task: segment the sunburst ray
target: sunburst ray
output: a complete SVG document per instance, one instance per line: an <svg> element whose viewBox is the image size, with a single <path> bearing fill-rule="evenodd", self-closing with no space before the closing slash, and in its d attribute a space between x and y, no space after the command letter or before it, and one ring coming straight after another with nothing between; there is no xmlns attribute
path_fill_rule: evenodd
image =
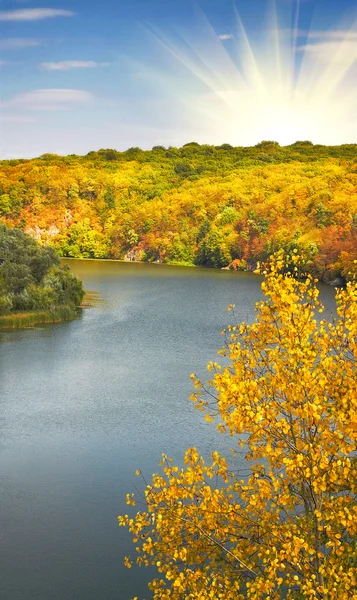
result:
<svg viewBox="0 0 357 600"><path fill-rule="evenodd" d="M285 145L300 139L310 139L317 143L339 143L357 141L357 124L354 107L355 100L355 80L349 77L357 59L357 22L347 28L329 30L313 27L301 28L301 0L296 0L291 4L290 13L278 11L276 0L272 0L258 40L249 34L238 9L234 6L231 29L226 35L220 36L204 13L197 8L195 14L196 27L186 30L178 29L170 35L154 27L147 28L152 38L166 56L172 56L172 69L163 68L151 73L152 83L160 86L164 93L184 105L188 123L196 122L188 137L218 143L226 141L238 145L251 145L263 139L274 139ZM180 126L183 131L186 124L180 122ZM187 77L181 72L184 67Z"/></svg>

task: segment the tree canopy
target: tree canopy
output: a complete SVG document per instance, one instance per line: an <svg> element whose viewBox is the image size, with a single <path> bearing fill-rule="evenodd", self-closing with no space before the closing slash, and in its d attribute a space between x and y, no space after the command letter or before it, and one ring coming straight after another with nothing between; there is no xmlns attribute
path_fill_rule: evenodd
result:
<svg viewBox="0 0 357 600"><path fill-rule="evenodd" d="M64 306L76 307L81 303L84 294L82 284L70 271L68 267L60 265L59 257L53 248L42 246L31 237L18 229L8 229L4 224L0 224L0 314L7 314L11 312L44 310Z"/></svg>
<svg viewBox="0 0 357 600"><path fill-rule="evenodd" d="M295 248L306 255L310 265L310 271L321 279L329 280L340 274L346 275L355 268L353 261L357 254L357 145L326 147L303 140L285 148L272 141L264 141L251 148L202 145L192 142L180 148L156 146L148 152L134 147L122 153L112 149L103 149L84 156L61 156L46 154L31 160L0 161L0 220L9 226L22 229L43 244L51 244L62 256L92 258L134 258L149 261L224 267L233 263L240 268L254 269L256 264L281 248L288 252Z"/></svg>
<svg viewBox="0 0 357 600"><path fill-rule="evenodd" d="M187 450L182 469L163 456L161 473L153 475L152 482L146 487L143 505L136 514L119 516L119 524L129 527L134 539L138 565L155 565L159 574L150 584L155 600L203 599L246 600L314 599L345 600L357 597L357 370L357 284L352 282L337 293L337 317L332 321L325 321L315 281L309 277L295 278L300 261L296 252L289 259L281 253L267 266L262 289L266 299L257 304L255 322L229 326L226 341L221 351L224 364L209 363L209 370L215 374L206 385L192 375L197 391L191 396L198 409L204 411L209 422L217 419L221 434L230 436L234 445L232 457L225 457L214 451L208 464L194 447ZM128 494L126 503L136 506L134 494ZM241 451L245 456L244 470L239 469Z"/></svg>

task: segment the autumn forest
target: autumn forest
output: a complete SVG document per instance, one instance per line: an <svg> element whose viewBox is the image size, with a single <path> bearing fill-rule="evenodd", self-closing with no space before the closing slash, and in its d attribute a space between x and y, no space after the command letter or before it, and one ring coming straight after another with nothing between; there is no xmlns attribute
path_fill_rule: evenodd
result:
<svg viewBox="0 0 357 600"><path fill-rule="evenodd" d="M283 148L276 142L265 141L253 147L212 146L189 143L180 148L156 146L150 152L133 147L124 152L109 149L90 152L85 156L62 156L47 154L35 159L2 161L0 168L0 220L8 226L20 228L45 245L53 245L63 257L103 258L149 261L175 264L254 269L257 263L279 249L289 252L296 248L304 253L310 271L322 280L327 281L339 274L346 276L353 270L357 247L357 145L322 146L303 141Z"/></svg>

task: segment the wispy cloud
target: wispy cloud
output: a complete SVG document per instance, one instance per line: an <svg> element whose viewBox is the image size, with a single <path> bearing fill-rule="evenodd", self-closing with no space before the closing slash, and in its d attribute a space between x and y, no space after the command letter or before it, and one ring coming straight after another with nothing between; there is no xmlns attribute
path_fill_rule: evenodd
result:
<svg viewBox="0 0 357 600"><path fill-rule="evenodd" d="M104 63L92 61L68 60L67 61L51 62L44 62L40 64L41 69L56 71L65 71L74 69L91 68L99 67L103 66L107 66L111 63Z"/></svg>
<svg viewBox="0 0 357 600"><path fill-rule="evenodd" d="M357 58L357 30L356 28L347 30L346 29L324 30L310 30L298 29L295 37L300 38L295 50L299 53L305 53L313 60L317 59L320 62L329 63L331 66L337 63L343 63L349 68ZM291 31L284 29L276 31L280 34L291 34Z"/></svg>
<svg viewBox="0 0 357 600"><path fill-rule="evenodd" d="M57 17L66 17L73 16L75 13L72 11L60 9L44 8L32 8L30 9L21 9L9 11L0 11L0 21L34 21Z"/></svg>
<svg viewBox="0 0 357 600"><path fill-rule="evenodd" d="M341 49L341 42L338 40L330 40L332 41L325 40L327 41L316 43L309 43L299 47L298 49L307 52L312 52L325 54L329 60L331 53L335 54L334 53ZM343 45L342 49L345 55L351 52L356 53L357 49L357 38L355 41L351 41L347 40Z"/></svg>
<svg viewBox="0 0 357 600"><path fill-rule="evenodd" d="M353 40L357 41L357 31L345 30L336 30L314 31L310 31L306 32L310 39L316 39L343 40Z"/></svg>
<svg viewBox="0 0 357 600"><path fill-rule="evenodd" d="M311 40L337 40L341 41L348 40L357 40L357 30L346 30L342 29L330 30L318 30L298 29L295 31L290 28L274 28L270 31L276 35L285 37L291 37L294 33L297 38L303 38Z"/></svg>
<svg viewBox="0 0 357 600"><path fill-rule="evenodd" d="M47 110L51 111L60 110L67 110L75 107L79 105L88 104L94 100L94 96L89 92L85 90L67 89L40 89L21 93L15 96L11 99L3 103L3 107L8 107L14 109L37 110Z"/></svg>
<svg viewBox="0 0 357 600"><path fill-rule="evenodd" d="M307 36L306 43L299 45L296 49L300 52L305 52L327 62L344 62L350 65L352 61L357 59L357 30L331 30L329 31L310 31Z"/></svg>
<svg viewBox="0 0 357 600"><path fill-rule="evenodd" d="M36 121L36 119L32 117L13 115L0 115L0 122L19 123L31 123Z"/></svg>
<svg viewBox="0 0 357 600"><path fill-rule="evenodd" d="M6 39L0 39L0 49L5 50L19 49L23 48L39 46L40 42L36 39L24 38L10 38Z"/></svg>
<svg viewBox="0 0 357 600"><path fill-rule="evenodd" d="M223 41L229 40L234 38L233 34L229 33L223 33L225 34L221 34L217 37Z"/></svg>

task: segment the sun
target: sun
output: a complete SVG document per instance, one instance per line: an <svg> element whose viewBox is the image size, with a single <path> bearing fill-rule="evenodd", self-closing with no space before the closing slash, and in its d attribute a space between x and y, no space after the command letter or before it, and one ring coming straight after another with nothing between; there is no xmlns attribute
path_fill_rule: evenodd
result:
<svg viewBox="0 0 357 600"><path fill-rule="evenodd" d="M197 29L177 33L169 38L159 30L150 30L166 59L170 57L172 68L151 73L153 83L161 88L183 107L180 127L187 130L187 137L196 141L219 144L226 142L239 146L253 145L264 139L274 140L285 146L300 139L328 145L357 142L356 84L357 78L357 27L355 22L348 28L302 30L299 26L299 14L295 12L294 25L288 27L275 8L266 15L260 35L250 39L238 12L235 13L230 33L218 34L203 13L197 15Z"/></svg>

